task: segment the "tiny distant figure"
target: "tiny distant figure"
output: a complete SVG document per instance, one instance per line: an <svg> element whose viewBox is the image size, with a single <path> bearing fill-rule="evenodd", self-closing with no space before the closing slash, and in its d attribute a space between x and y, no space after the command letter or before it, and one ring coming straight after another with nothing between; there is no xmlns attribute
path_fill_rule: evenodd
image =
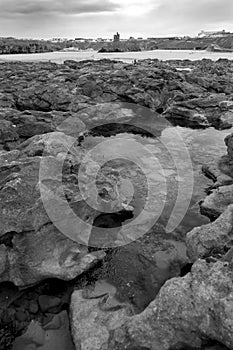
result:
<svg viewBox="0 0 233 350"><path fill-rule="evenodd" d="M134 60L134 65L138 64L137 63L137 60L135 58Z"/></svg>

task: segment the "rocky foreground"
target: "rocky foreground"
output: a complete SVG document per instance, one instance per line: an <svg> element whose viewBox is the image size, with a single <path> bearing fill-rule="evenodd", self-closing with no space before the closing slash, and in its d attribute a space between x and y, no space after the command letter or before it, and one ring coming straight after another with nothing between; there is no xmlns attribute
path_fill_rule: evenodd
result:
<svg viewBox="0 0 233 350"><path fill-rule="evenodd" d="M233 255L232 250L233 178L232 174L233 154L233 135L226 139L227 155L211 166L203 166L203 172L215 182L200 206L201 212L213 221L208 224L194 229L186 236L187 254L182 251L185 242L174 242L169 235L164 239L163 227L153 228L149 235L117 254L115 259L123 259L130 254L140 255L140 262L135 269L149 272L148 293L151 297L144 301L142 293L130 296L127 301L116 299L116 291L111 285L83 282L109 252L103 249L90 249L84 244L62 234L53 223L45 210L42 198L49 203L48 191L53 190L59 198L66 198L73 211L93 224L95 220L100 219L100 214L81 200L78 175L79 166L89 150L84 141L86 133L93 143L96 137L108 137L123 130L100 128L90 134L90 129L105 123L134 123L135 115L131 107L125 108L125 103L146 107L153 113L169 120L171 124L197 128L207 128L212 126L218 129L231 128L233 123L233 63L222 59L215 63L208 60L199 62L181 61L164 63L157 61L146 60L133 65L105 60L80 62L68 61L61 65L49 63L0 63L0 278L1 286L0 325L0 348L9 350L16 336L13 349L55 349L113 350L226 349L233 349ZM104 172L99 184L102 197L115 196L114 187L115 175L110 179ZM22 290L50 280L50 288L40 287L28 294L26 299L21 300ZM59 297L52 295L50 279L55 286L60 281L67 281L66 288L67 294L59 287ZM42 184L38 174L42 161L45 171ZM59 167L63 164L63 180L60 184L57 174ZM133 281L135 290L140 289L143 278L140 274L138 282ZM165 266L159 266L158 261L162 254L166 254ZM66 155L71 137L78 138ZM135 182L143 183L140 173L135 172ZM74 345L69 332L68 307ZM116 220L123 222L126 218L122 212ZM77 288L70 283L80 277ZM82 232L83 227L74 227L77 232ZM62 209L55 217L63 216ZM159 126L155 125L155 130L160 134ZM130 132L139 133L131 127ZM69 220L70 210L65 219ZM117 198L122 204L123 198Z"/></svg>

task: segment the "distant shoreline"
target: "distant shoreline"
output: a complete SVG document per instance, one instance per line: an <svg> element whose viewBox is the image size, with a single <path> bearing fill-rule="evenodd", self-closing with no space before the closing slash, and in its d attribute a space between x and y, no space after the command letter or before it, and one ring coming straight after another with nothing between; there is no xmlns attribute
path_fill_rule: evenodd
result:
<svg viewBox="0 0 233 350"><path fill-rule="evenodd" d="M90 60L97 60L106 59L122 61L126 63L133 63L135 59L137 61L142 60L153 59L157 59L161 61L179 60L181 61L183 60L196 61L204 59L209 59L213 61L216 61L221 58L231 60L233 60L233 53L229 52L209 52L205 50L158 50L153 50L133 52L119 52L99 53L96 51L64 51L58 50L60 51L45 52L47 53L14 54L0 55L0 62L20 61L25 62L51 62L55 63L62 64L67 60L81 61Z"/></svg>

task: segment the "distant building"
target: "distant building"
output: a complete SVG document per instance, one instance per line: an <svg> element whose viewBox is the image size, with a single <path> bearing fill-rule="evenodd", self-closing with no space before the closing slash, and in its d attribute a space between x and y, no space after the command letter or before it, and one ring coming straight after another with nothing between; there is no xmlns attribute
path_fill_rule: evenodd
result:
<svg viewBox="0 0 233 350"><path fill-rule="evenodd" d="M78 42L83 42L81 43L85 42L85 39L83 38L75 38L75 41Z"/></svg>
<svg viewBox="0 0 233 350"><path fill-rule="evenodd" d="M119 42L120 40L120 34L118 32L114 35L113 40L115 42Z"/></svg>
<svg viewBox="0 0 233 350"><path fill-rule="evenodd" d="M202 30L199 34L198 32L198 37L201 38L217 38L226 36L231 35L233 35L233 33L227 32L225 30L219 31L206 31Z"/></svg>
<svg viewBox="0 0 233 350"><path fill-rule="evenodd" d="M68 38L53 38L52 37L51 42L56 42L54 43L58 42L56 43L60 42L59 43L68 41Z"/></svg>
<svg viewBox="0 0 233 350"><path fill-rule="evenodd" d="M162 41L176 40L180 40L181 38L182 37L175 36L173 37L148 37L147 40L151 41L164 40Z"/></svg>

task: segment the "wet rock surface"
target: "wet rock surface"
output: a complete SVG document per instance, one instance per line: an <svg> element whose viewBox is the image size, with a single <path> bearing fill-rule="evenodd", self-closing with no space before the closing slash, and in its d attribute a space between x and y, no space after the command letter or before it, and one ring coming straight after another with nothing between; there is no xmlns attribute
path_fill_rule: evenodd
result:
<svg viewBox="0 0 233 350"><path fill-rule="evenodd" d="M154 111L163 111L165 116L179 124L197 127L206 127L212 125L218 128L226 128L232 126L232 82L231 78L232 70L232 63L219 60L215 63L207 60L196 62L187 62L191 68L190 72L179 72L173 67L181 65L185 66L185 62L162 63L157 60L147 60L139 62L136 66L108 60L96 61L76 62L72 64L68 61L61 65L53 63L2 63L0 69L1 88L0 92L3 99L1 117L9 123L2 127L2 132L7 133L6 142L11 144L17 137L21 138L52 131L56 125L56 121L68 113L76 113L96 103L120 102L130 102L139 104L150 108Z"/></svg>
<svg viewBox="0 0 233 350"><path fill-rule="evenodd" d="M213 180L213 184L210 188L208 195L200 204L201 212L209 217L213 221L212 223L195 228L187 234L186 239L188 256L194 261L199 258L221 259L228 251L231 251L232 243L232 225L233 221L232 216L232 202L233 204L232 190L232 134L225 137L225 143L227 147L227 155L224 155L213 164L203 166L203 171L207 176Z"/></svg>
<svg viewBox="0 0 233 350"><path fill-rule="evenodd" d="M232 240L233 226L232 228L233 220L232 214L233 206L229 205L225 211L212 223L195 228L187 234L186 239L187 248L187 252L189 257L193 262L200 258L205 258L205 257L225 254L230 248L233 242Z"/></svg>
<svg viewBox="0 0 233 350"><path fill-rule="evenodd" d="M232 307L231 245L232 237L232 198L232 136L227 138L228 155L213 164L206 164L204 171L214 182L212 192L201 204L202 212L217 221L194 229L187 236L188 258L186 254L185 233L199 223L208 223L197 212L197 201L205 189L199 188L191 200L192 207L177 231L167 234L165 220L177 191L177 182L184 183L189 175L187 165L182 163L181 151L177 148L170 124L195 128L214 128L220 130L229 128L233 125L232 78L233 64L229 62L174 62L163 63L156 60L146 60L133 65L103 59L102 61L66 62L61 65L50 63L0 63L0 303L0 348L19 350L33 349L96 350L160 350L192 348L211 350L233 348L231 311ZM143 236L132 242L132 235L123 226L135 217L143 206L146 189L145 175L129 162L108 162L97 175L97 187L103 212L94 209L82 200L78 174L81 162L85 165L83 180L85 186L90 183L96 166L95 159L88 156L88 151L107 139L114 140L115 135L120 135L114 149L119 150L123 139L131 135L145 144L153 156L142 156L143 169L154 185L153 201L166 208L163 218ZM178 176L170 159L159 142L159 138L169 140L181 159L182 176ZM132 178L136 189L135 194L128 206L130 194L123 181ZM164 167L164 173L150 168L154 154ZM72 213L78 214L90 226L72 224ZM53 208L54 198L62 204L51 213L53 221L45 209L46 204ZM198 164L203 163L203 158L196 160L197 155L191 155L195 161L195 179L200 179ZM115 215L104 213L106 202L111 200ZM162 186L165 177L168 185L167 199ZM103 229L109 226L113 229L111 235L106 234ZM179 67L190 66L190 71L175 69ZM91 201L94 196L91 191L85 199ZM193 140L189 134L184 141L188 144ZM64 199L69 203L68 208L63 206ZM62 233L69 226L69 233ZM199 147L198 141L192 151ZM62 182L58 176L62 171ZM208 259L196 261L199 257ZM70 333L72 327L73 345Z"/></svg>
<svg viewBox="0 0 233 350"><path fill-rule="evenodd" d="M232 134L225 137L225 143L227 147L227 155L222 156L218 161L217 164L213 164L212 166L203 168L204 172L207 176L211 177L214 182L212 189L207 197L202 201L201 206L201 211L212 219L216 219L220 215L227 209L227 207L233 203L232 196L232 192L233 188L231 179L233 178L232 165Z"/></svg>
<svg viewBox="0 0 233 350"><path fill-rule="evenodd" d="M68 316L66 311L62 311L61 313L56 315L52 319L48 324L43 327L39 323L35 321L31 321L26 332L21 336L17 337L13 345L13 350L26 350L32 349L49 350L54 348L64 350L75 350L74 344L73 344L69 329L69 321Z"/></svg>
<svg viewBox="0 0 233 350"><path fill-rule="evenodd" d="M231 260L227 262L223 261L209 264L203 260L198 260L193 266L191 272L181 278L174 278L166 282L153 302L141 313L137 315L130 315L126 305L121 305L118 301L118 309L102 309L106 302L111 296L111 291L105 287L105 298L103 290L84 297L80 291L75 291L72 296L71 307L72 329L76 346L91 349L190 349L206 349L211 348L211 339L218 343L215 347L221 349L232 349L232 315L231 311L232 305L232 275ZM85 297L90 298L85 301Z"/></svg>
<svg viewBox="0 0 233 350"><path fill-rule="evenodd" d="M225 262L220 262L210 265L202 260L198 260L192 268L191 273L182 278L170 279L161 290L159 295L141 315L134 317L126 323L126 327L128 334L135 344L151 348L162 349L190 346L194 348L200 348L205 338L215 339L230 349L232 348L232 322L231 318L232 296L231 290L232 276L231 266Z"/></svg>

